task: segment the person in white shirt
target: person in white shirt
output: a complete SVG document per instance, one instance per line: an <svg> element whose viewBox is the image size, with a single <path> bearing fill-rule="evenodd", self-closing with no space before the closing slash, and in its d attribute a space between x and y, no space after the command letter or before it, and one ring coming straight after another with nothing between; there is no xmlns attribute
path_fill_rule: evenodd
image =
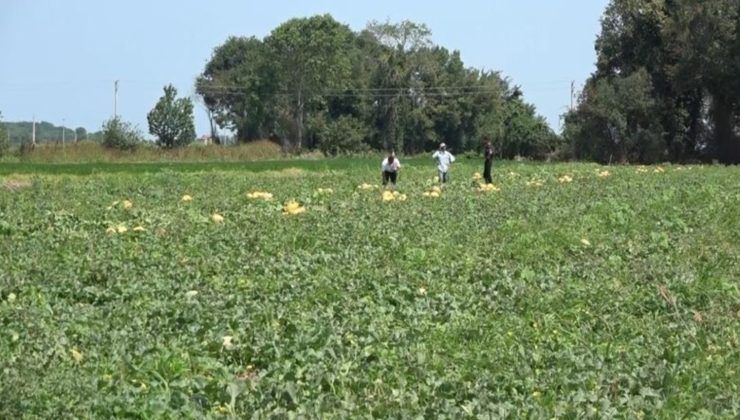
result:
<svg viewBox="0 0 740 420"><path fill-rule="evenodd" d="M449 177L448 172L451 165L455 161L455 157L451 153L446 150L446 143L440 143L439 150L434 153L432 157L434 159L438 162L438 167L437 165L439 180L443 184L449 182Z"/></svg>
<svg viewBox="0 0 740 420"><path fill-rule="evenodd" d="M388 157L383 160L381 164L382 176L382 183L384 187L390 182L392 188L394 189L396 185L398 173L401 167L400 162L393 151Z"/></svg>

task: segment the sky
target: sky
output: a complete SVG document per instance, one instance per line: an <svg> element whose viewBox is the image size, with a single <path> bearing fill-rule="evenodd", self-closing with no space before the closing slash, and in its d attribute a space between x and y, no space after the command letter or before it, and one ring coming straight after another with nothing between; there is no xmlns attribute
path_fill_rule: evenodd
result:
<svg viewBox="0 0 740 420"><path fill-rule="evenodd" d="M352 1L348 0L273 0L267 1L123 0L0 0L0 112L5 121L43 120L73 128L81 126L91 131L99 130L103 122L112 116L114 104L114 81L119 80L117 111L122 118L147 131L146 115L162 95L162 86L172 83L181 95L194 96L194 79L202 72L214 49L230 36L267 36L273 28L291 18L328 13L357 32L372 20L396 22L406 20L427 24L432 31L432 41L451 50L459 50L466 66L498 71L522 88L526 100L535 105L554 130L559 131L560 117L569 107L571 80L580 87L595 68L594 42L600 27L599 20L609 0L461 0L457 1L405 0ZM196 103L195 118L197 134L202 135L210 132L203 106Z"/></svg>

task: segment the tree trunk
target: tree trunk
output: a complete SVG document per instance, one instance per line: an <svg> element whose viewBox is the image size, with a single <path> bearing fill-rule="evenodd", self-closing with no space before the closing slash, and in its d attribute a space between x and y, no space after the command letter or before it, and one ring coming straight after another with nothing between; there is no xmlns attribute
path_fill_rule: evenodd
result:
<svg viewBox="0 0 740 420"><path fill-rule="evenodd" d="M740 164L740 145L738 137L735 135L731 100L724 95L714 95L713 102L712 116L714 124L714 137L717 147L717 158L721 163L728 164Z"/></svg>
<svg viewBox="0 0 740 420"><path fill-rule="evenodd" d="M386 126L384 131L383 144L383 149L386 151L390 151L394 146L396 137L397 121L398 117L397 113L396 98L390 98L385 120Z"/></svg>
<svg viewBox="0 0 740 420"><path fill-rule="evenodd" d="M211 139L214 144L220 145L221 141L218 135L215 123L213 116L213 114L210 109L206 108L207 110L207 116L209 121L210 129Z"/></svg>
<svg viewBox="0 0 740 420"><path fill-rule="evenodd" d="M236 144L239 144L246 143L246 139L245 141L247 135L246 130L244 127L241 126L237 128L236 135Z"/></svg>
<svg viewBox="0 0 740 420"><path fill-rule="evenodd" d="M304 102L302 92L299 91L298 94L296 111L295 116L295 126L296 138L294 148L296 153L300 153L303 145L304 119Z"/></svg>
<svg viewBox="0 0 740 420"><path fill-rule="evenodd" d="M296 153L300 153L303 147L304 115L302 109L297 115L296 124L297 125L296 130L297 135L295 147Z"/></svg>
<svg viewBox="0 0 740 420"><path fill-rule="evenodd" d="M682 155L678 158L683 159L690 157L693 158L696 153L696 148L699 144L703 125L702 114L702 109L704 98L702 91L698 90L693 93L688 106L689 110L688 114L688 127L687 142L683 144Z"/></svg>

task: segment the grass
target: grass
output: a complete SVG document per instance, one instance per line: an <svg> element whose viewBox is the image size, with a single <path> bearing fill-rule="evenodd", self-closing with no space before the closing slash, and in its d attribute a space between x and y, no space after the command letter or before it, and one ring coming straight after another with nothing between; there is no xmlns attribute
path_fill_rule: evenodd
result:
<svg viewBox="0 0 740 420"><path fill-rule="evenodd" d="M138 174L168 172L190 173L195 172L231 172L235 171L262 172L279 170L298 169L308 171L346 171L371 172L379 167L380 157L375 160L362 157L342 157L323 159L303 158L299 157L292 159L231 161L179 161L175 160L156 162L104 162L66 163L32 162L10 162L0 163L0 175L86 175L119 173ZM431 162L428 157L410 157L403 159L404 164L419 165Z"/></svg>
<svg viewBox="0 0 740 420"><path fill-rule="evenodd" d="M97 144L84 142L69 145L64 148L58 145L41 145L28 155L0 162L0 175L88 175L112 173L129 173L133 174L167 172L191 172L240 171L261 172L296 168L308 171L324 171L347 170L369 171L379 166L380 156L377 161L362 157L318 158L314 153L287 159L276 144L265 141L236 146L194 146L168 151L153 147L143 147L131 152L106 149ZM403 161L410 163L428 161L428 158L411 157Z"/></svg>
<svg viewBox="0 0 740 420"><path fill-rule="evenodd" d="M160 148L152 144L144 144L133 150L126 151L106 148L97 143L85 141L63 145L59 144L41 144L28 153L9 159L15 162L69 164L109 162L113 163L164 162L215 162L267 160L285 159L285 156L280 146L267 140L262 140L249 143L229 146L191 144L191 146L169 150Z"/></svg>
<svg viewBox="0 0 740 420"><path fill-rule="evenodd" d="M6 163L0 164L0 175L23 174L72 175L86 175L116 173L141 174L147 173L174 172L186 173L193 172L237 172L241 171L260 172L297 168L309 171L346 170L350 168L357 168L361 170L368 170L372 166L378 166L366 159L358 158L340 158L338 159L316 160L272 160L250 161L204 162L151 162L131 163L123 162L73 163Z"/></svg>
<svg viewBox="0 0 740 420"><path fill-rule="evenodd" d="M494 167L498 192L480 193L471 178L479 166L462 160L454 167L453 182L437 199L422 196L432 189L433 164L427 160L406 160L399 187L409 200L383 202L379 189L358 190L360 183L378 183L378 161L338 160L304 162L223 164L192 172L193 164L142 171L135 165L114 173L69 169L59 174L3 169L0 203L0 365L0 417L66 417L209 418L248 417L570 417L737 417L740 411L738 325L740 314L740 218L739 171L724 167L606 168L584 164L539 165L508 163ZM283 215L283 205L294 198L307 210L302 215ZM272 202L246 198L252 191L272 192ZM127 232L105 232L123 226Z"/></svg>

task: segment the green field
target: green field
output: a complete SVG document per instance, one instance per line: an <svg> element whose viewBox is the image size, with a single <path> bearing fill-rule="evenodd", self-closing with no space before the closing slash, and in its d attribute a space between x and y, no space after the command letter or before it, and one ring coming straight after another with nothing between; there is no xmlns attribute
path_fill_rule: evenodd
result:
<svg viewBox="0 0 740 420"><path fill-rule="evenodd" d="M740 417L740 170L726 167L603 167L586 164L542 165L507 163L494 167L497 191L479 192L472 176L479 168L463 158L452 172L452 184L437 198L423 196L433 188L434 164L423 159L407 162L398 187L408 200L383 201L380 189L359 189L361 183L378 184L379 160L222 164L103 164L51 166L18 164L0 167L0 418L265 418L355 418L359 417L494 418L643 418ZM296 199L306 211L296 215L284 214L283 205ZM273 201L247 198L255 190L273 193Z"/></svg>
<svg viewBox="0 0 740 420"><path fill-rule="evenodd" d="M377 162L358 158L337 159L252 161L241 162L237 161L225 162L139 162L135 163L127 162L64 163L59 164L51 163L26 163L22 162L0 163L0 176L23 174L28 175L89 175L119 173L140 174L144 173L177 172L191 173L196 172L230 172L237 171L260 172L296 168L313 171L345 170L350 169L370 170L380 166Z"/></svg>

